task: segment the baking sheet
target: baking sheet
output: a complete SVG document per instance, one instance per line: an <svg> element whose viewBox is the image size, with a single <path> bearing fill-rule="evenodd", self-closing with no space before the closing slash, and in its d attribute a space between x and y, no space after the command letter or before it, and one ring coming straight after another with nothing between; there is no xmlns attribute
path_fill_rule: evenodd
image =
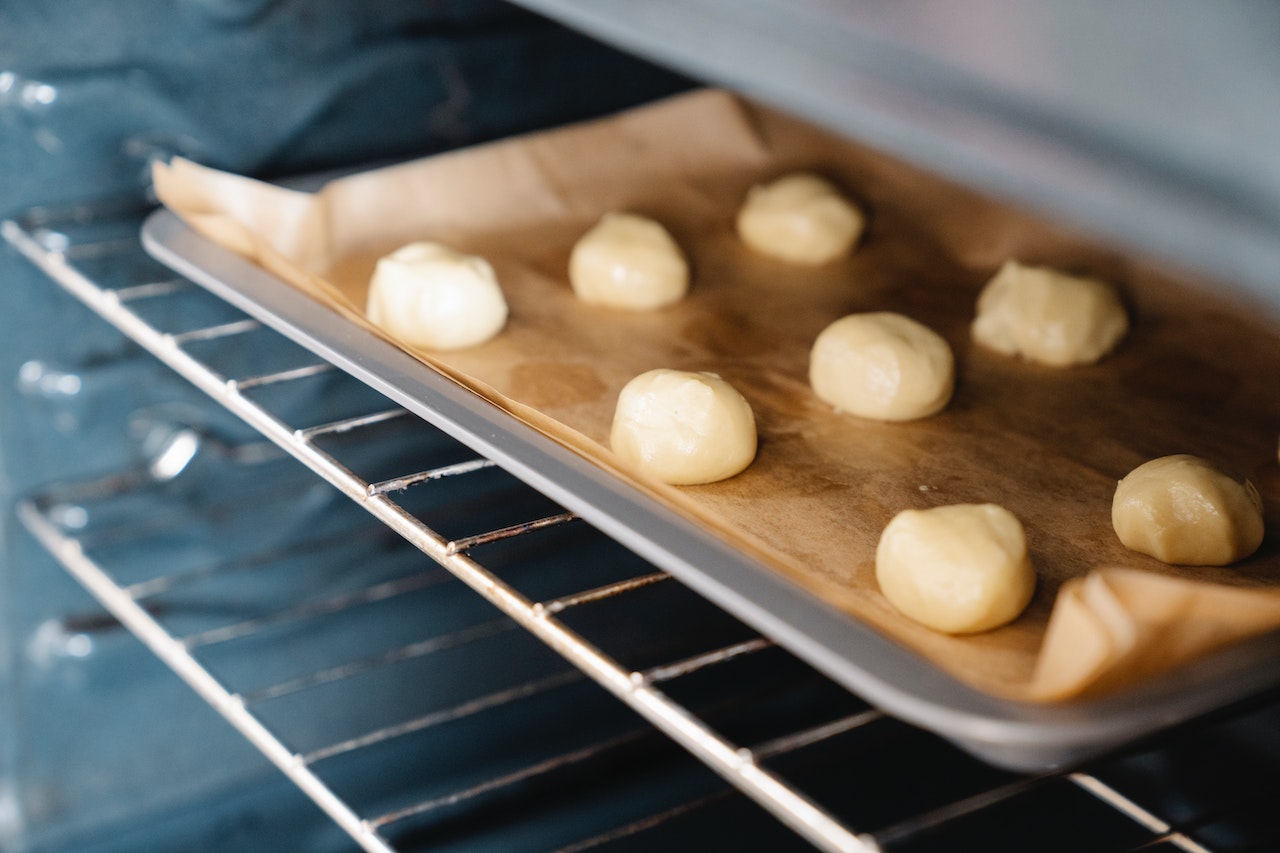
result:
<svg viewBox="0 0 1280 853"><path fill-rule="evenodd" d="M1100 563L1168 570L1117 546L1106 521L1114 480L1145 458L1179 450L1203 453L1247 471L1275 506L1275 402L1262 363L1280 364L1275 335L1256 320L1137 263L1092 247L862 149L716 93L702 93L627 115L620 125L571 129L434 160L423 177L398 172L399 205L420 201L435 218L428 233L415 232L490 255L504 281L521 282L512 318L538 311L583 312L565 292L562 269L573 239L605 209L624 207L658 215L694 250L695 286L689 303L659 315L576 318L569 327L591 331L543 355L542 372L531 370L517 331L448 364L448 372L535 428L540 414L570 426L586 445L542 429L603 467L585 472L667 522L694 519L694 539L709 537L713 559L731 568L709 573L704 560L659 553L660 562L744 617L803 647L828 628L836 632L805 655L864 693L868 681L925 686L922 694L896 702L950 710L951 729L970 711L1016 719L1034 671L1049 612L1061 583ZM868 573L880 527L899 508L993 498L1014 508L1026 524L1042 582L1029 614L1012 627L975 638L947 638L905 623L880 600ZM681 491L618 479L598 451L617 386L647 366L621 360L602 373L598 366L617 341L655 340L682 359L676 366L716 370L740 385L762 414L762 462L726 484ZM830 318L867 308L902 310L937 328L956 348L961 372L956 400L941 417L909 425L854 422L813 404L802 385L807 342ZM1098 367L1056 372L1000 358L969 346L966 328L978 286L1009 255L1097 272L1120 282L1135 311L1135 334L1118 355ZM794 166L817 169L839 180L873 211L872 234L852 260L816 271L797 271L744 254L726 225L749 183ZM372 216L369 192L343 190L343 227L295 231L293 250L355 302L372 258L405 238L385 216ZM1103 706L1117 723L1128 700L1160 691L1164 679L1068 709L1028 709L1031 718L1100 722ZM878 636L830 611L833 603L926 656L928 663L890 643L896 673L848 660L850 642L884 653ZM1276 548L1264 544L1264 552L1240 568L1195 573L1228 585L1267 586L1275 574ZM626 528L630 541L647 525L632 505L604 511L575 491L565 503L596 521ZM1191 705L1225 701L1257 679L1198 693ZM168 237L151 240L162 259L192 267ZM796 523L816 520L839 535L795 537ZM210 256L197 241L196 278L209 280ZM724 537L724 517L750 518L752 523ZM539 188L533 205L512 205L530 185ZM642 543L669 539L661 526L641 534ZM653 358L649 347L627 347L638 359ZM252 219L265 209L257 203L241 207ZM1214 682L1202 666L1191 681ZM246 296L259 306L261 281ZM371 334L358 347L387 344ZM670 134L681 122L699 133ZM391 396L422 399L397 386Z"/></svg>

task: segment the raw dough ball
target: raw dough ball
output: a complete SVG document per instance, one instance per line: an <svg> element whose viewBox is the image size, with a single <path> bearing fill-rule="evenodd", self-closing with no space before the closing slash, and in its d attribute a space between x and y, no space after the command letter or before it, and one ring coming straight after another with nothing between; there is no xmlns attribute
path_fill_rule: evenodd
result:
<svg viewBox="0 0 1280 853"><path fill-rule="evenodd" d="M782 177L770 183L752 188L738 214L737 229L741 240L755 251L776 259L799 265L821 265L849 253L864 229L865 219L860 210L842 196L832 184L812 174L799 173Z"/></svg>
<svg viewBox="0 0 1280 853"><path fill-rule="evenodd" d="M1204 459L1189 455L1173 455L1152 460L1137 467L1119 482L1113 501L1111 523L1124 546L1171 564L1224 566L1252 554L1260 545L1265 531L1260 495L1250 481L1237 479Z"/></svg>
<svg viewBox="0 0 1280 853"><path fill-rule="evenodd" d="M1006 262L980 293L972 329L974 339L993 350L1008 355L1019 355L1031 361L1053 366L1066 366L1096 362L1115 347L1128 331L1128 316L1114 288L1100 280L1071 276L1051 269L1024 266L1012 260Z"/></svg>
<svg viewBox="0 0 1280 853"><path fill-rule="evenodd" d="M369 319L397 339L412 346L438 350L458 349L481 343L496 335L504 326L508 315L508 308L491 266L483 258L462 254L437 243L417 242L405 246L379 260L369 286L366 312Z"/></svg>
<svg viewBox="0 0 1280 853"><path fill-rule="evenodd" d="M688 290L689 280L688 264L675 241L662 225L646 217L627 213L608 213L576 243L571 254L569 266L570 283L577 297L587 303L623 309L644 310L659 308L679 301Z"/></svg>
<svg viewBox="0 0 1280 853"><path fill-rule="evenodd" d="M964 504L900 512L884 529L876 553L876 577L883 595L904 615L931 628L950 634L974 633L995 628L1014 620L1031 600L1036 580L1028 555L1023 527L1013 514L996 504Z"/></svg>
<svg viewBox="0 0 1280 853"><path fill-rule="evenodd" d="M887 312L850 315L834 322L818 335L812 348L810 359L810 383L816 395L840 410L864 417L889 421L900 421L921 418L938 412L948 404L954 385L954 360L950 347L944 339L927 327L905 316Z"/></svg>
<svg viewBox="0 0 1280 853"><path fill-rule="evenodd" d="M715 374L658 369L637 376L624 387L619 396L611 432L611 447L623 460L664 482L680 485L707 483L725 479L745 469L753 461L758 443L752 408L737 390Z"/></svg>

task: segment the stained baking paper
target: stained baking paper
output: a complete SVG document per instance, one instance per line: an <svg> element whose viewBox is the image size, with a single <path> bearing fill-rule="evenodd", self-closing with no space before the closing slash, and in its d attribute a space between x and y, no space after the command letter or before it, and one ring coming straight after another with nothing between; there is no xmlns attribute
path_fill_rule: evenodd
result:
<svg viewBox="0 0 1280 853"><path fill-rule="evenodd" d="M508 326L495 340L466 351L414 355L508 412L698 522L800 585L915 650L958 679L999 696L1045 700L1113 689L1198 657L1210 648L1280 626L1280 473L1275 449L1280 417L1280 336L1267 316L1230 303L1205 283L1184 281L838 137L716 91L701 91L603 119L344 177L309 195L178 161L155 170L159 198L201 233L261 264L375 335L361 308L375 259L412 240L435 240L490 260L512 308ZM895 613L875 588L872 557L882 527L899 510L986 500L1009 507L1024 523L1040 585L1026 614L1007 627L972 637L948 637L918 626ZM606 447L616 394L631 377L656 367L715 371L736 386L754 406L761 438L758 459L745 473L722 483L680 488L649 482L621 468ZM1109 524L1115 482L1143 461L1173 453L1200 454L1252 478L1267 505L1268 536L1258 554L1228 568L1172 568L1121 547ZM901 311L940 332L957 354L958 381L952 404L936 417L908 423L880 423L843 415L815 399L807 384L808 349L819 331L840 315L867 310ZM1132 313L1133 330L1117 351L1097 365L1058 370L1000 356L972 344L968 331L980 287L1007 258L1095 275L1118 285ZM572 243L607 211L639 212L664 223L691 259L693 287L684 302L655 312L632 313L578 303L565 273ZM794 267L753 254L734 236L733 217L749 186L801 167L831 178L870 213L870 228L853 256L821 267Z"/></svg>

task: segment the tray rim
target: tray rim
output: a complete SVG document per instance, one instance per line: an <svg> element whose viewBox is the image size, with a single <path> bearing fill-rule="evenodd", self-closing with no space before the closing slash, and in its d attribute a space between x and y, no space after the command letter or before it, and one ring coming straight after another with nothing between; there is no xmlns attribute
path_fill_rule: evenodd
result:
<svg viewBox="0 0 1280 853"><path fill-rule="evenodd" d="M159 208L147 217L141 231L142 244L151 257L356 378L483 455L776 642L858 696L894 716L938 734L989 763L1019 771L1041 771L1074 765L1163 729L1250 698L1280 684L1280 631L1266 634L1109 695L1057 703L1034 703L996 697L969 686L916 652L841 611L677 513L630 486L388 342L363 329L252 262L198 234L169 209Z"/></svg>

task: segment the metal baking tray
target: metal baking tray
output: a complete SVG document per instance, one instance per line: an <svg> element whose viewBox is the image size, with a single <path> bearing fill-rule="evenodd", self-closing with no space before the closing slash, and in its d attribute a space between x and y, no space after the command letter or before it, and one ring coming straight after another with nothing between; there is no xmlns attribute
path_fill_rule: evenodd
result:
<svg viewBox="0 0 1280 853"><path fill-rule="evenodd" d="M800 657L848 689L891 714L939 734L988 762L1019 771L1036 771L1073 765L1165 728L1262 693L1280 682L1280 633L1264 636L1107 697L1056 704L1023 703L994 697L968 687L922 657L827 604L764 565L443 376L395 346L362 329L251 262L197 234L171 212L161 208L145 220L142 243L156 259L337 366L484 455Z"/></svg>

